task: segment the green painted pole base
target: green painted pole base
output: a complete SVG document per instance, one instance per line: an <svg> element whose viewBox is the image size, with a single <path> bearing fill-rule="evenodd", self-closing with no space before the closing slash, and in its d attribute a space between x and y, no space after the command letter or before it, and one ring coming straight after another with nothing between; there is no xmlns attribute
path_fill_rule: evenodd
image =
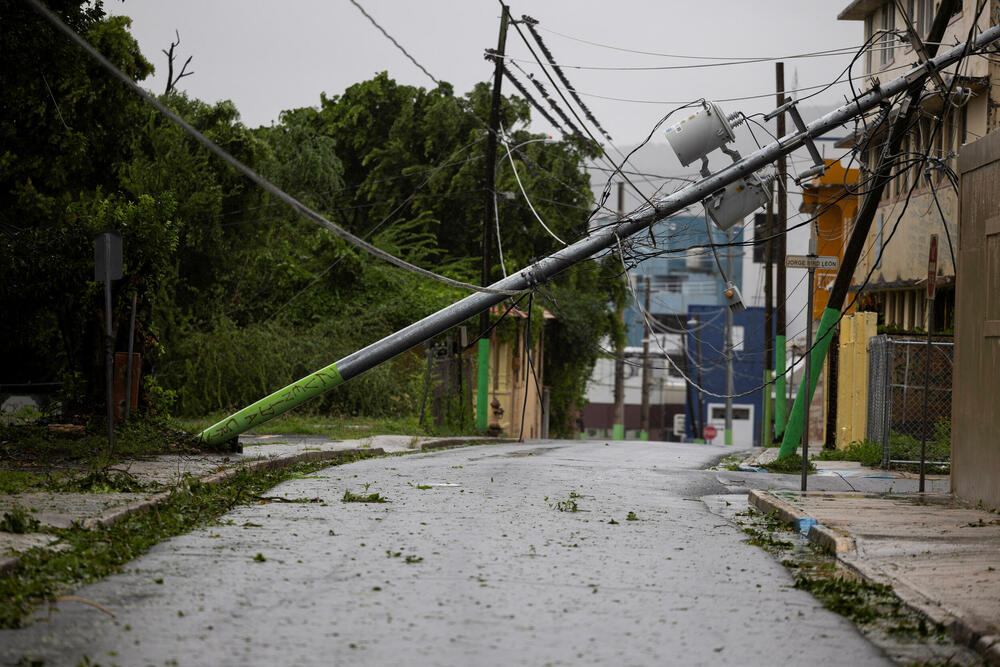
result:
<svg viewBox="0 0 1000 667"><path fill-rule="evenodd" d="M201 432L198 437L202 442L212 445L224 442L255 426L261 424L342 383L343 379L336 365L332 364L279 390L230 416Z"/></svg>
<svg viewBox="0 0 1000 667"><path fill-rule="evenodd" d="M771 425L772 413L771 383L773 379L773 374L771 369L765 369L763 381L764 387L762 391L762 429L760 435L760 446L766 447L771 444L771 437L772 429Z"/></svg>
<svg viewBox="0 0 1000 667"><path fill-rule="evenodd" d="M488 393L489 359L490 352L489 347L489 340L485 338L480 338L478 342L477 392L476 411L476 428L480 431L485 431L488 427L488 418L489 398Z"/></svg>
<svg viewBox="0 0 1000 667"><path fill-rule="evenodd" d="M827 308L822 316L810 359L810 378L809 387L805 388L801 384L795 398L786 428L784 430L781 447L779 453L779 458L794 453L800 444L802 432L805 421L805 404L810 402L818 382L819 376L828 351L832 335L828 334L836 324L840 316L839 310ZM808 396L804 392L808 388Z"/></svg>
<svg viewBox="0 0 1000 667"><path fill-rule="evenodd" d="M625 440L625 429L623 424L614 424L612 432L612 440Z"/></svg>
<svg viewBox="0 0 1000 667"><path fill-rule="evenodd" d="M733 434L732 429L725 429L724 434L724 445L733 445Z"/></svg>
<svg viewBox="0 0 1000 667"><path fill-rule="evenodd" d="M774 373L777 378L775 382L774 431L774 437L779 439L784 431L786 416L786 377L783 373L786 369L786 336L775 336L775 364Z"/></svg>

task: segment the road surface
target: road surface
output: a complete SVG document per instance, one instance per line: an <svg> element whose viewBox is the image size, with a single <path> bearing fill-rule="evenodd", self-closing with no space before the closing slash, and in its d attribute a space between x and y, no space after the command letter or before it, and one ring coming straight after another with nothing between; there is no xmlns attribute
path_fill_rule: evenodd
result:
<svg viewBox="0 0 1000 667"><path fill-rule="evenodd" d="M542 441L518 445L492 445L360 461L284 483L270 493L291 498L324 498L325 504L268 504L239 507L217 524L162 543L117 575L75 593L116 611L114 619L86 605L63 602L50 618L24 630L0 632L0 657L11 665L24 656L46 660L45 665L76 664L84 656L101 665L549 665L887 665L888 659L843 618L823 609L811 595L793 588L790 575L767 552L745 543L741 529L710 510L702 498L722 494L745 506L746 492L735 475L702 470L712 461L734 451L731 447L644 442ZM384 495L386 503L341 502L345 492Z"/></svg>

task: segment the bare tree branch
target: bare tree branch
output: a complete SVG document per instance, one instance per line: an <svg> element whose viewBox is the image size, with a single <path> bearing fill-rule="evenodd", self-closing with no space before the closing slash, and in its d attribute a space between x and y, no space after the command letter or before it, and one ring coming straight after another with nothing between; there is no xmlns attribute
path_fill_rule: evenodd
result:
<svg viewBox="0 0 1000 667"><path fill-rule="evenodd" d="M188 56L181 69L178 75L174 78L174 69L175 49L180 43L179 31L175 30L176 40L170 44L169 49L160 50L168 57L168 73L166 86L164 95L168 94L175 89L176 85L183 77L193 75L194 71L188 72L187 68L194 56Z"/></svg>

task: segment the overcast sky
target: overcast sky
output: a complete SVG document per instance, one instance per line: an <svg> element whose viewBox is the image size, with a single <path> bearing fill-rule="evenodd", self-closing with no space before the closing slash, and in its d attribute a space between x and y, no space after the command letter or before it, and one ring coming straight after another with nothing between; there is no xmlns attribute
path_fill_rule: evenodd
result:
<svg viewBox="0 0 1000 667"><path fill-rule="evenodd" d="M773 107L775 79L773 62L694 68L714 61L623 52L574 40L584 40L618 48L674 55L744 58L779 57L860 45L861 23L835 20L847 0L785 0L676 2L656 1L537 0L510 4L512 16L530 15L537 19L543 38L560 64L593 67L683 67L687 69L626 71L565 68L567 76L617 145L633 144L644 138L653 124L674 105L702 97L715 100L767 94L766 99L722 103L725 110L764 111ZM401 83L423 86L434 85L347 0L130 0L110 2L106 9L133 17L132 29L145 55L157 66L156 76L145 85L162 93L166 70L165 50L179 30L181 59L191 55L194 74L179 84L189 94L210 102L222 99L234 100L248 126L270 124L283 109L318 104L320 93L335 94L384 70ZM436 78L452 83L460 94L491 77L492 65L483 59L483 50L497 46L500 6L496 0L358 0L370 14ZM808 87L831 82L850 61L849 54L786 60L786 86ZM527 48L513 28L508 35L507 52L529 71L539 72ZM847 87L840 84L816 99L829 104L841 99ZM607 100L597 96L649 101L656 104ZM542 122L535 122L534 129L550 131Z"/></svg>
<svg viewBox="0 0 1000 667"><path fill-rule="evenodd" d="M852 54L795 58L789 57L834 49L854 50L862 42L862 24L835 19L848 1L806 0L707 0L702 2L565 0L536 0L510 4L513 18L527 14L537 19L542 37L594 115L624 151L644 139L658 120L675 106L700 98L719 101L725 111L766 112L774 107L775 65L771 62L702 67L725 59L784 58L786 89L818 87L834 81L851 61ZM248 126L270 125L284 109L318 105L321 92L333 95L384 70L400 83L427 87L435 84L388 41L349 0L110 0L107 11L133 17L132 33L158 72L143 84L160 94L164 88L167 66L163 50L180 34L179 64L191 54L193 75L182 80L178 87L203 101L233 100ZM484 49L497 47L500 5L496 0L357 0L369 14L436 78L452 83L459 95L492 76L492 65L483 58ZM637 169L675 175L683 171L658 131L648 149L636 155ZM506 51L525 70L542 75L516 30L510 28ZM760 304L762 277L747 255L744 259L744 293L748 304ZM803 331L802 318L794 316L805 302L804 288L790 293L790 339ZM806 103L811 106L836 107L849 88L839 83ZM789 253L805 251L807 231L789 234ZM744 128L739 129L741 151L753 146ZM550 133L555 130L537 118L530 129ZM794 216L799 201L793 196L788 209ZM598 190L604 172L592 171ZM590 69L585 68L671 68L675 69ZM801 277L789 275L790 287ZM515 92L505 81L504 93ZM650 191L662 182L651 180ZM759 99L721 101L755 96Z"/></svg>

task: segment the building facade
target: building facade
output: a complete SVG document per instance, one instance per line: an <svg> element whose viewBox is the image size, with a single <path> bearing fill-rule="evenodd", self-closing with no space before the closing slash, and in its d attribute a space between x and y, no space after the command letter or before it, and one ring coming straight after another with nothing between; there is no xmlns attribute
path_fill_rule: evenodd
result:
<svg viewBox="0 0 1000 667"><path fill-rule="evenodd" d="M648 279L650 319L654 329L650 342L650 438L657 440L680 440L685 436L683 422L692 394L682 375L691 367L685 348L692 308L705 308L718 311L726 304L723 294L726 282L719 270L719 264L726 268L728 258L733 267L730 279L742 288L743 228L735 227L732 232L732 246L727 247L726 233L711 225L709 229L703 216L678 215L658 223L654 226L652 243L644 241L658 255L644 261L628 273L636 297L630 300L625 310L627 344L624 376L625 394L625 438L639 438L642 368L642 350L645 322L636 302L644 304ZM610 355L598 360L588 386L587 403L582 412L584 437L611 437L614 417L614 360ZM717 243L718 263L709 246Z"/></svg>
<svg viewBox="0 0 1000 667"><path fill-rule="evenodd" d="M930 234L939 235L937 294L933 312L935 330L944 332L953 329L955 308L955 254L958 244L956 177L957 159L961 146L997 128L1000 88L990 83L1000 81L998 65L985 57L975 56L941 72L943 84L953 92L940 91L935 83L929 82L916 121L903 138L900 164L884 192L853 279L853 291L861 291L860 308L878 313L878 325L903 332L926 330L928 319L923 293L925 286ZM909 22L922 39L926 39L940 2L932 0L905 0L901 3L881 0L854 0L839 15L838 19L863 22L865 40L871 44L862 61L868 88L874 79L888 82L921 60L909 41L903 38ZM966 41L975 29L984 30L1000 21L1000 4L989 2L977 17L977 0L962 0L948 20L942 43L948 45ZM863 180L873 172L887 137L871 136L859 163ZM864 137L864 123L860 123L854 138ZM967 92L953 94L959 86Z"/></svg>

